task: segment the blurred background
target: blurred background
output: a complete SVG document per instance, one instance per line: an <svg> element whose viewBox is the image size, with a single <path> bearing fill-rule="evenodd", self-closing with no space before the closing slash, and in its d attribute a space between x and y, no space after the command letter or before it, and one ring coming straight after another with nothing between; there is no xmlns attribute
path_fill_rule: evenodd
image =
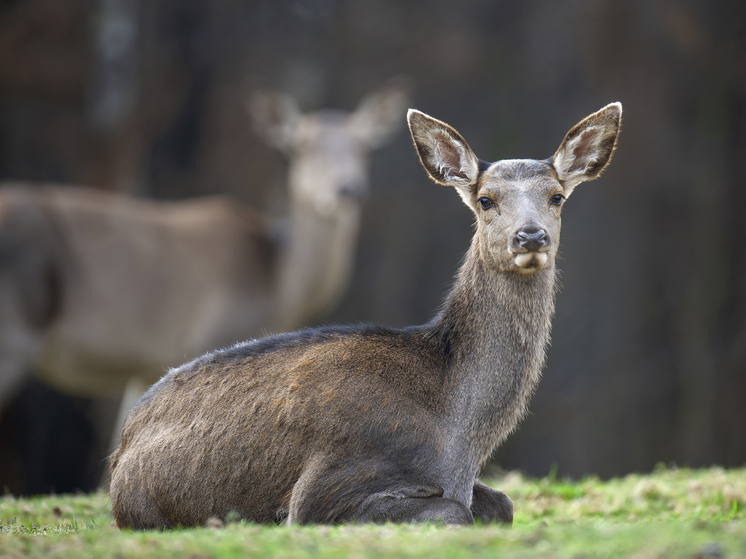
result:
<svg viewBox="0 0 746 559"><path fill-rule="evenodd" d="M544 377L521 427L493 456L499 467L545 476L555 464L560 477L593 473L605 477L650 470L657 464L741 466L746 460L746 166L746 3L733 0L463 0L459 2L400 0L256 0L251 2L196 0L3 0L0 4L0 179L86 185L153 199L176 199L224 193L273 217L287 212L286 160L254 132L246 110L247 97L258 87L290 93L305 112L330 107L352 110L364 95L393 76L407 75L415 82L411 105L456 127L483 160L550 157L571 125L612 101L624 104L623 128L614 160L601 180L581 185L564 208L560 267L562 283ZM425 322L434 314L472 237L471 215L453 191L429 182L406 133L403 112L400 131L387 146L371 155L370 194L365 204L352 281L338 306L314 323L364 321L399 326ZM67 397L34 380L26 384L0 419L0 484L16 493L94 488L104 462L89 411L102 403Z"/></svg>

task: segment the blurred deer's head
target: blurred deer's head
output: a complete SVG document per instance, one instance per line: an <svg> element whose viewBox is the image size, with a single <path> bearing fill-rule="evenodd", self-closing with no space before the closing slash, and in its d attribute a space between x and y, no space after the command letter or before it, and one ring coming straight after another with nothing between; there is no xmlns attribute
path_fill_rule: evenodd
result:
<svg viewBox="0 0 746 559"><path fill-rule="evenodd" d="M364 97L354 112L327 109L312 113L303 114L289 95L264 91L255 93L250 99L249 108L256 130L267 142L285 153L289 160L289 188L292 202L305 210L329 217L353 205L358 205L368 192L368 155L371 150L383 146L400 124L408 103L409 85L405 80L400 79L390 82Z"/></svg>

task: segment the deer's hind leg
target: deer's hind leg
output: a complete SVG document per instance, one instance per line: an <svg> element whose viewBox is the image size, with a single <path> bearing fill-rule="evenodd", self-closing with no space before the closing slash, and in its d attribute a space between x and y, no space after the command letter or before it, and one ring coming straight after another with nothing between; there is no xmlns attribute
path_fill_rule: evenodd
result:
<svg viewBox="0 0 746 559"><path fill-rule="evenodd" d="M430 522L450 524L473 524L473 515L469 508L460 502L442 497L443 489L437 485L415 482L409 483L398 476L385 475L380 465L370 461L341 464L318 455L307 464L293 489L289 508L288 523L305 523L388 522Z"/></svg>
<svg viewBox="0 0 746 559"><path fill-rule="evenodd" d="M159 529L170 528L171 524L159 507L144 491L139 489L131 490L126 493L119 491L113 486L112 493L112 511L117 528L129 528L138 530L149 529Z"/></svg>

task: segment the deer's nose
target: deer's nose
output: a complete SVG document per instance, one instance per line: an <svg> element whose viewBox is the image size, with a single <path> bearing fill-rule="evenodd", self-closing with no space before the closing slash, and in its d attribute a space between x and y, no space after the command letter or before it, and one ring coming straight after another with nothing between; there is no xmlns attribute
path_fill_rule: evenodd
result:
<svg viewBox="0 0 746 559"><path fill-rule="evenodd" d="M367 183L361 181L346 181L339 189L339 196L355 201L366 199L368 192Z"/></svg>
<svg viewBox="0 0 746 559"><path fill-rule="evenodd" d="M530 225L521 229L515 234L514 243L519 248L529 252L533 252L540 251L544 247L549 245L549 236L545 230L537 226Z"/></svg>

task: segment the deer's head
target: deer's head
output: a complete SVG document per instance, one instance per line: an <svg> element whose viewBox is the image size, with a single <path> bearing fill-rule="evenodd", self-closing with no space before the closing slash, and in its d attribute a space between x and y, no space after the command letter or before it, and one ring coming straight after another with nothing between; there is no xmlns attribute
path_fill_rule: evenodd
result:
<svg viewBox="0 0 746 559"><path fill-rule="evenodd" d="M398 79L367 95L353 113L337 110L324 110L313 113L303 114L293 99L287 95L268 92L256 92L251 99L249 106L255 128L268 142L286 154L289 160L289 187L292 201L308 211L312 211L322 216L332 216L365 198L368 188L368 155L371 150L383 146L398 127L399 120L407 105L409 86L405 80Z"/></svg>
<svg viewBox="0 0 746 559"><path fill-rule="evenodd" d="M408 112L409 127L422 164L434 182L455 187L464 202L475 213L477 224L477 239L482 260L501 271L529 274L541 269L553 266L559 243L562 205L579 183L597 178L610 160L615 148L621 121L622 107L620 103L613 103L582 120L568 132L554 156L545 160L503 160L492 163L479 160L461 135L451 126L413 109Z"/></svg>

